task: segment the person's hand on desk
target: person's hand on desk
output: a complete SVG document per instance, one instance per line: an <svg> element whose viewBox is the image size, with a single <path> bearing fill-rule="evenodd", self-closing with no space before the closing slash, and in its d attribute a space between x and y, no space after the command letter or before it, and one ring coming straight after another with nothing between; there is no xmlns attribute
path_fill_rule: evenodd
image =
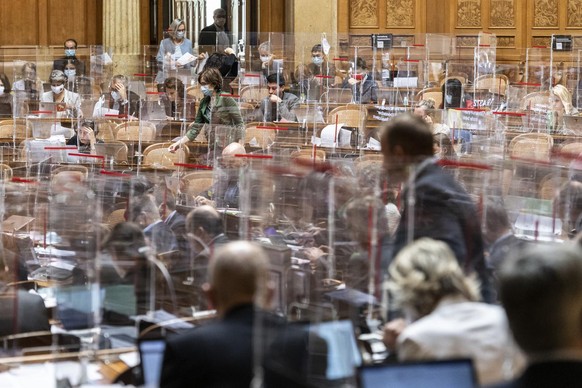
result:
<svg viewBox="0 0 582 388"><path fill-rule="evenodd" d="M383 342L387 348L387 349L391 351L395 351L396 349L397 340L402 331L406 328L407 324L405 320L401 318L399 318L389 322L384 325L383 334Z"/></svg>
<svg viewBox="0 0 582 388"><path fill-rule="evenodd" d="M205 197L201 196L197 196L196 198L195 196L195 205L198 206L209 205L213 207L216 207L216 205L215 201L213 201Z"/></svg>

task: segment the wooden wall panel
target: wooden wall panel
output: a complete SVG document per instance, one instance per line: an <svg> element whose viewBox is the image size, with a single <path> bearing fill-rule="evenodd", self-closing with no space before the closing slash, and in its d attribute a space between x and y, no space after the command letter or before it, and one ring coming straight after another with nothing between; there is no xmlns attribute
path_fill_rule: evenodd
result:
<svg viewBox="0 0 582 388"><path fill-rule="evenodd" d="M0 45L37 45L39 40L38 0L20 0L18 1L0 1L0 24L1 28L0 39Z"/></svg>
<svg viewBox="0 0 582 388"><path fill-rule="evenodd" d="M102 0L29 0L7 1L2 0L0 4L0 24L2 29L0 35L0 46L23 46L27 45L54 46L62 46L65 39L72 37L76 39L80 45L102 44Z"/></svg>

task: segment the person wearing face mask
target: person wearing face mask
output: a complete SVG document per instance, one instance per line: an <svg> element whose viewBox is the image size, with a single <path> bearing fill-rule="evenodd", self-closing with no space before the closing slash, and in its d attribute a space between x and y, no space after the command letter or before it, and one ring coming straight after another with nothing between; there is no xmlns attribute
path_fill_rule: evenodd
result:
<svg viewBox="0 0 582 388"><path fill-rule="evenodd" d="M279 121L283 120L288 121L297 121L297 117L294 111L295 108L299 106L300 100L297 96L284 90L285 82L283 75L277 74L272 74L267 77L267 84L269 92L269 96L263 99L260 106L261 115L265 122L274 121Z"/></svg>
<svg viewBox="0 0 582 388"><path fill-rule="evenodd" d="M226 10L219 8L214 11L213 16L214 24L205 27L200 31L198 44L201 46L205 46L204 49L200 49L200 51L213 52L223 52L226 48L231 46L231 40L226 27Z"/></svg>
<svg viewBox="0 0 582 388"><path fill-rule="evenodd" d="M80 106L81 104L81 100L78 94L65 89L65 83L67 79L64 73L59 70L53 70L49 78L49 82L51 86L51 90L42 94L41 102L57 103L56 108L56 117L61 118L78 118L81 114Z"/></svg>
<svg viewBox="0 0 582 388"><path fill-rule="evenodd" d="M213 149L220 150L226 145L215 144L215 126L226 126L230 127L228 139L225 139L227 144L236 141L241 141L244 137L244 125L238 104L232 97L225 96L221 95L221 89L223 80L219 70L215 68L210 68L203 71L198 80L204 98L200 101L200 105L194 123L192 123L185 136L181 138L169 147L169 152L175 152L181 145L194 140L204 127L206 130L206 137L208 140L209 150Z"/></svg>
<svg viewBox="0 0 582 388"><path fill-rule="evenodd" d="M53 62L53 70L60 70L64 72L66 68L67 64L73 64L76 69L76 76L80 76L85 74L85 67L84 62L78 59L76 55L77 51L77 40L70 38L64 42L64 57L57 59Z"/></svg>
<svg viewBox="0 0 582 388"><path fill-rule="evenodd" d="M311 50L311 63L307 64L305 74L309 76L307 77L300 82L302 94L305 94L309 100L319 100L327 88L335 86L335 81L336 69L334 64L328 62L326 54L324 52L321 44L315 44Z"/></svg>
<svg viewBox="0 0 582 388"><path fill-rule="evenodd" d="M8 118L12 117L13 113L13 97L11 93L11 86L7 76L3 73L0 73L0 118Z"/></svg>
<svg viewBox="0 0 582 388"><path fill-rule="evenodd" d="M170 73L182 72L186 75L189 75L191 63L182 65L176 61L185 54L193 54L192 46L192 42L185 37L186 30L186 26L183 20L179 19L174 19L168 29L169 37L162 40L156 58L159 70L156 79L157 84L162 84L164 80Z"/></svg>
<svg viewBox="0 0 582 388"><path fill-rule="evenodd" d="M183 117L188 121L194 121L196 112L195 105L195 101L185 94L185 88L183 83L179 78L171 77L164 80L164 85L165 95L162 96L162 100L164 104L166 115L170 120L178 119Z"/></svg>
<svg viewBox="0 0 582 388"><path fill-rule="evenodd" d="M349 76L345 78L342 84L342 88L351 88L353 93L354 101L358 103L374 103L378 101L377 92L378 87L372 73L367 71L367 65L365 60L361 57L357 57L355 65L355 72L352 72Z"/></svg>

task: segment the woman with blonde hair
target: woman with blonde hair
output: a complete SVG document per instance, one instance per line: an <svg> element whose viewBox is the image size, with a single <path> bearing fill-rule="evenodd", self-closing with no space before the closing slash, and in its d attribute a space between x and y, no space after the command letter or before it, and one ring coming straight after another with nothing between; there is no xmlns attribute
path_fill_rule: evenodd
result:
<svg viewBox="0 0 582 388"><path fill-rule="evenodd" d="M562 132L564 129L564 115L577 115L578 111L572 104L572 95L568 89L563 85L557 84L551 88L550 105L550 111L548 115L548 129L553 132Z"/></svg>
<svg viewBox="0 0 582 388"><path fill-rule="evenodd" d="M479 283L473 276L465 276L451 249L443 242L427 238L421 238L405 247L396 257L389 268L390 286L406 318L389 322L384 328L384 341L388 348L396 351L399 361L448 359L457 358L473 358L480 384L486 385L510 379L519 372L524 362L521 354L513 344L504 311L501 307L479 302Z"/></svg>

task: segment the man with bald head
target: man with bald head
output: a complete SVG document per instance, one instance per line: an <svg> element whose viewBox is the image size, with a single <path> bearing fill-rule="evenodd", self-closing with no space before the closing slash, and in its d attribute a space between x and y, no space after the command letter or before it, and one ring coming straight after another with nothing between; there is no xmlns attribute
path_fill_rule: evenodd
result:
<svg viewBox="0 0 582 388"><path fill-rule="evenodd" d="M219 171L212 189L212 200L202 195L196 197L195 199L198 204L210 205L220 208L239 208L239 168L243 167L246 159L236 156L246 154L246 151L243 145L237 142L233 142L223 149L220 161L221 170Z"/></svg>
<svg viewBox="0 0 582 388"><path fill-rule="evenodd" d="M204 290L211 304L217 311L218 321L197 327L184 334L168 338L165 352L160 386L169 388L178 387L249 387L253 376L253 344L257 342L253 335L253 327L258 312L268 304L272 291L268 281L268 260L261 248L249 242L239 241L230 243L219 248L210 263L208 281L204 286Z"/></svg>

